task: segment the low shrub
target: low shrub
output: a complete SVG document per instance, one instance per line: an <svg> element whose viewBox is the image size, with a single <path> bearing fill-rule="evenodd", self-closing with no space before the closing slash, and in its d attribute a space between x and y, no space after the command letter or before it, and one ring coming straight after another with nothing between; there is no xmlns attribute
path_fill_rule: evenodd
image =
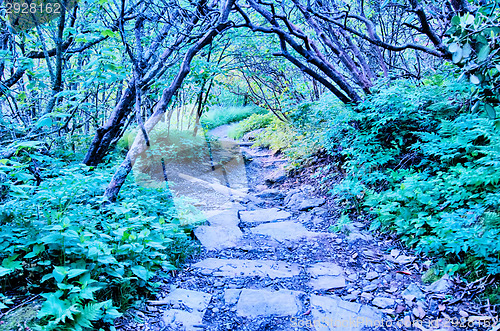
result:
<svg viewBox="0 0 500 331"><path fill-rule="evenodd" d="M500 164L500 142L499 121L490 119L483 113L470 113L470 86L452 79L446 80L436 77L417 87L406 82L395 82L389 87L383 87L357 107L333 107L323 142L329 152L340 160L338 165L346 175L340 184L332 185L330 193L336 197L349 212L356 213L366 210L373 215L372 230L378 229L394 231L409 245L424 253L441 257L445 263L442 271L452 273L463 270L474 270L474 276L500 273L500 246L495 238L500 233L500 176L496 170Z"/></svg>
<svg viewBox="0 0 500 331"><path fill-rule="evenodd" d="M240 121L254 114L265 114L267 110L253 106L237 107L215 106L201 116L200 121L204 129L209 130L223 125Z"/></svg>
<svg viewBox="0 0 500 331"><path fill-rule="evenodd" d="M228 136L233 139L239 139L249 132L266 127L272 123L275 116L271 112L266 114L253 114L248 117L240 122L234 127L229 130Z"/></svg>

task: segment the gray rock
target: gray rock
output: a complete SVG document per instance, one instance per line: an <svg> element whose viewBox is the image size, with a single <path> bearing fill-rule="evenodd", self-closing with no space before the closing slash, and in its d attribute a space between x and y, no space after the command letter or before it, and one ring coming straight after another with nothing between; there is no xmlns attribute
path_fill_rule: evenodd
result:
<svg viewBox="0 0 500 331"><path fill-rule="evenodd" d="M207 250L220 250L222 249L236 247L238 244L239 239L244 235L237 226L229 226L225 227L221 226L199 226L193 231L196 237Z"/></svg>
<svg viewBox="0 0 500 331"><path fill-rule="evenodd" d="M237 315L242 317L255 318L260 316L265 317L273 316L277 317L292 316L297 314L301 309L301 304L298 296L305 294L302 292L286 290L274 291L262 290L242 289L237 304Z"/></svg>
<svg viewBox="0 0 500 331"><path fill-rule="evenodd" d="M309 232L301 223L290 221L285 221L283 222L262 224L254 228L251 228L251 232L255 234L259 234L268 236L280 242L291 240L289 241L299 240L303 238L313 236L314 234L313 232Z"/></svg>
<svg viewBox="0 0 500 331"><path fill-rule="evenodd" d="M358 296L354 294L350 293L352 294L348 294L342 297L343 300L348 301L354 301L356 300Z"/></svg>
<svg viewBox="0 0 500 331"><path fill-rule="evenodd" d="M339 275L340 276L320 276L317 278L311 280L309 284L313 289L314 290L324 290L335 289L344 288L346 285L345 279L344 277Z"/></svg>
<svg viewBox="0 0 500 331"><path fill-rule="evenodd" d="M328 212L328 210L326 208L322 207L316 207L312 209L311 212L316 215L321 216L325 216Z"/></svg>
<svg viewBox="0 0 500 331"><path fill-rule="evenodd" d="M327 275L332 276L338 276L342 274L343 274L343 270L341 267L334 263L326 262L320 262L312 265L308 268L308 270L309 274L313 277L323 276Z"/></svg>
<svg viewBox="0 0 500 331"><path fill-rule="evenodd" d="M197 330L196 325L202 324L203 317L203 313L195 311L191 312L185 311L183 310L172 309L165 311L163 318L164 324L179 331L188 331Z"/></svg>
<svg viewBox="0 0 500 331"><path fill-rule="evenodd" d="M388 308L394 306L395 302L395 300L391 298L383 297L375 297L372 302L373 305L375 306L383 309Z"/></svg>
<svg viewBox="0 0 500 331"><path fill-rule="evenodd" d="M299 215L297 220L302 223L307 223L312 221L313 219L313 215L311 213L307 212L303 213L302 213Z"/></svg>
<svg viewBox="0 0 500 331"><path fill-rule="evenodd" d="M162 304L171 304L174 309L169 309L164 313L163 318L165 324L175 328L177 330L184 330L189 331L194 329L196 325L200 325L202 322L204 313L212 297L210 294L206 293L181 289L176 289L168 295L165 299L161 300ZM182 310L179 308L184 308L188 310Z"/></svg>
<svg viewBox="0 0 500 331"><path fill-rule="evenodd" d="M231 210L213 211L209 214L211 214L207 219L210 225L213 226L237 226L239 222L238 214L238 210L236 209L229 209Z"/></svg>
<svg viewBox="0 0 500 331"><path fill-rule="evenodd" d="M407 289L404 290L401 294L403 298L408 299L409 299L410 303L415 297L418 300L423 299L425 298L425 294L422 292L418 286L414 284L410 284ZM410 299L410 297L414 297L412 298Z"/></svg>
<svg viewBox="0 0 500 331"><path fill-rule="evenodd" d="M327 201L323 198L310 198L309 199L310 195L302 192L295 192L291 191L285 198L284 202L286 207L292 210L303 211L311 209L322 205Z"/></svg>
<svg viewBox="0 0 500 331"><path fill-rule="evenodd" d="M270 208L268 209L260 209L249 211L240 211L239 216L242 223L252 224L255 223L261 223L272 222L289 218L291 215L289 212L281 210L277 208Z"/></svg>
<svg viewBox="0 0 500 331"><path fill-rule="evenodd" d="M382 316L378 310L368 306L364 306L354 302L345 301L335 296L324 296L312 295L310 300L313 320L316 322L315 326L316 330L354 331L360 331L365 327L369 327L375 325L380 325L382 320Z"/></svg>
<svg viewBox="0 0 500 331"><path fill-rule="evenodd" d="M285 181L287 177L286 171L282 169L278 169L271 173L266 176L264 180L266 184L270 185L273 184L277 183L281 183Z"/></svg>
<svg viewBox="0 0 500 331"><path fill-rule="evenodd" d="M442 278L434 282L430 285L425 288L426 292L440 293L444 293L451 289L452 285L449 275L444 275Z"/></svg>
<svg viewBox="0 0 500 331"><path fill-rule="evenodd" d="M375 284L372 284L368 285L364 287L363 286L363 291L366 292L372 292L376 290L379 286Z"/></svg>
<svg viewBox="0 0 500 331"><path fill-rule="evenodd" d="M289 208L294 209L296 208L297 210L302 211L308 210L312 208L320 206L324 204L325 204L326 200L323 198L314 198L310 199L307 199L302 201L294 208L292 207Z"/></svg>
<svg viewBox="0 0 500 331"><path fill-rule="evenodd" d="M288 191L285 197L284 202L285 205L289 203L295 194L300 193L302 193L303 194L301 190L297 188L296 188Z"/></svg>
<svg viewBox="0 0 500 331"><path fill-rule="evenodd" d="M266 189L256 194L257 197L264 199L282 199L284 198L284 194L280 191L277 189Z"/></svg>
<svg viewBox="0 0 500 331"><path fill-rule="evenodd" d="M366 273L365 279L369 280L370 281L379 277L379 274L377 272L373 271Z"/></svg>
<svg viewBox="0 0 500 331"><path fill-rule="evenodd" d="M236 304L238 300L242 290L240 289L226 289L224 293L224 300L227 306L228 305L232 305Z"/></svg>
<svg viewBox="0 0 500 331"><path fill-rule="evenodd" d="M193 265L195 268L212 271L212 276L235 277L241 277L239 276L252 277L256 276L265 277L269 275L270 279L292 277L300 274L300 269L298 264L288 263L280 261L260 260L219 259L213 258L208 258Z"/></svg>

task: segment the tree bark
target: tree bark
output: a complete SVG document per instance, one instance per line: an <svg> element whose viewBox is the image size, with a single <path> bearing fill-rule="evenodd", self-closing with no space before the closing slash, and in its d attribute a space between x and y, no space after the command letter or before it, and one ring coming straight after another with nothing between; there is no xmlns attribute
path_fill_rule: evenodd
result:
<svg viewBox="0 0 500 331"><path fill-rule="evenodd" d="M125 124L127 118L131 112L131 107L134 101L135 95L135 89L130 87L135 85L135 82L132 80L122 94L120 100L104 125L98 128L90 146L83 161L83 163L89 166L94 166L98 165L106 154L111 143L121 131L121 127Z"/></svg>

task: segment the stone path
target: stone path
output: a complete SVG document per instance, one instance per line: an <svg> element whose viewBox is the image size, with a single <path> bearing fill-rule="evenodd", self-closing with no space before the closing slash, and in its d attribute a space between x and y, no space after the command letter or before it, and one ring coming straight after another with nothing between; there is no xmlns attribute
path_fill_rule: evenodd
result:
<svg viewBox="0 0 500 331"><path fill-rule="evenodd" d="M394 326L402 311L408 311L404 318L407 323L415 320L411 308L421 314L424 307L422 299L426 296L408 272L402 272L415 258L404 255L401 250L393 249L387 254L388 247L376 242L362 223L354 223L345 227L344 232L332 233L329 229L339 217L324 207L325 199L314 195L312 186L305 185L291 189L268 188L266 184L281 182L283 160L266 151L243 147L248 166L256 168L248 173L249 191L241 195L232 195L232 202L215 209L206 210L207 223L193 231L203 247L199 258L168 281L169 289L158 300L150 302L150 311L163 316L157 324L164 326L150 330L308 330L411 330L415 328ZM387 320L395 323L387 326ZM439 330L452 330L446 327Z"/></svg>
<svg viewBox="0 0 500 331"><path fill-rule="evenodd" d="M192 264L188 273L178 276L184 280L178 285L196 290L175 288L160 301L153 301L152 304L167 307L162 317L167 330L293 330L360 330L365 326L382 319L382 314L377 308L347 301L335 295L331 295L329 291L347 287L346 274L342 267L335 263L327 255L311 264L310 259L296 260L279 259L275 254L277 250L293 250L295 245L312 242L314 250L321 250L321 246L336 242L336 236L327 231L310 231L304 224L309 220L307 216L325 213L321 207L325 202L324 198L311 196L311 188L305 187L283 192L278 189L267 189L261 185L257 191L242 199L240 195L235 195L233 202L220 209L206 211L207 224L197 228L194 233L204 248L206 258ZM283 164L280 158L273 164L271 152L247 150L254 163L256 158L266 159L260 163L270 167ZM275 182L283 175L277 166L267 178L261 178L262 184ZM242 252L254 252L254 258L244 258Z"/></svg>
<svg viewBox="0 0 500 331"><path fill-rule="evenodd" d="M192 265L192 276L187 277L191 283L210 282L213 288L205 287L205 291L194 291L175 289L165 297L164 303L172 308L164 312L164 322L171 330L251 330L264 329L285 330L361 330L365 326L370 326L382 320L383 316L379 309L369 306L347 301L338 296L329 294L331 290L344 289L347 285L346 274L343 268L325 256L323 261L310 264L306 261L292 262L277 260L275 254L276 248L288 249L301 241L310 241L316 244L330 242L336 239L331 233L310 231L300 222L300 218L295 212L309 206L306 210L318 207L324 203L324 198L307 198L302 191L295 190L292 195L299 195L302 199L285 199L284 203L288 208L283 209L276 207L266 208L266 204L279 204L271 201L264 202L262 208L249 203L249 209L241 204L235 204L225 209L209 213L208 225L200 227L194 231L206 251L220 257L208 257ZM258 251L259 259L228 258L235 250L243 250L250 251ZM234 315L236 319L227 321L222 325L218 324L215 315L221 312L229 316ZM269 286L283 282L297 283L289 289L285 286ZM233 323L240 320L244 323ZM322 247L317 245L318 251Z"/></svg>

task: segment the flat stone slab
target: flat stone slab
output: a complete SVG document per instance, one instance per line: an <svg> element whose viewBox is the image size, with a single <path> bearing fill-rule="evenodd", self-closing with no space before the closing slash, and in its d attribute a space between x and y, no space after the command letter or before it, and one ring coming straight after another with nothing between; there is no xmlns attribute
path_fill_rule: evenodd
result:
<svg viewBox="0 0 500 331"><path fill-rule="evenodd" d="M336 289L343 288L346 286L346 282L344 276L338 275L340 276L320 276L317 278L311 280L309 284L313 289L314 290L323 290Z"/></svg>
<svg viewBox="0 0 500 331"><path fill-rule="evenodd" d="M338 297L311 295L310 300L315 329L318 331L332 330L339 331L361 331L364 327L383 326L382 314L372 307L342 300Z"/></svg>
<svg viewBox="0 0 500 331"><path fill-rule="evenodd" d="M171 309L166 311L163 316L163 320L166 325L173 329L181 331L204 330L201 326L204 314L200 312L190 312L182 310L175 309Z"/></svg>
<svg viewBox="0 0 500 331"><path fill-rule="evenodd" d="M280 261L258 260L221 259L212 258L208 258L193 265L196 268L203 269L204 273L211 270L213 276L234 277L242 277L257 276L264 277L269 276L271 279L291 277L299 275L300 271L299 265Z"/></svg>
<svg viewBox="0 0 500 331"><path fill-rule="evenodd" d="M250 229L252 233L257 234L265 235L270 237L280 242L288 240L298 240L302 238L317 235L316 233L310 232L300 223L292 221L282 221L284 222L262 224L256 227Z"/></svg>
<svg viewBox="0 0 500 331"><path fill-rule="evenodd" d="M244 235L237 226L229 226L225 227L221 226L199 226L193 231L196 237L207 250L220 250L222 249L236 247L238 244L239 239Z"/></svg>
<svg viewBox="0 0 500 331"><path fill-rule="evenodd" d="M280 191L277 189L266 189L256 194L256 197L264 199L282 199L284 198L284 194Z"/></svg>
<svg viewBox="0 0 500 331"><path fill-rule="evenodd" d="M175 289L164 299L160 301L164 304L172 304L170 305L178 304L187 308L190 310L197 311L201 312L205 310L211 301L212 295L207 293L202 292L183 289Z"/></svg>
<svg viewBox="0 0 500 331"><path fill-rule="evenodd" d="M154 304L167 304L179 306L179 309L170 309L166 311L163 316L163 319L166 325L173 327L177 330L196 330L198 326L202 324L204 313L210 302L212 297L210 294L196 291L181 289L177 289L172 292L164 299L153 303Z"/></svg>
<svg viewBox="0 0 500 331"><path fill-rule="evenodd" d="M234 305L237 303L241 293L242 289L226 289L224 293L224 300L227 306L228 305Z"/></svg>
<svg viewBox="0 0 500 331"><path fill-rule="evenodd" d="M323 198L311 198L309 194L298 190L293 190L289 192L284 201L286 207L292 210L301 211L305 211L322 205L327 201Z"/></svg>
<svg viewBox="0 0 500 331"><path fill-rule="evenodd" d="M328 262L320 262L310 266L307 270L312 277L325 276L338 276L342 274L343 274L343 270L341 267L334 263Z"/></svg>
<svg viewBox="0 0 500 331"><path fill-rule="evenodd" d="M238 210L236 209L229 209L231 210L216 211L212 211L207 219L210 225L212 226L233 227L237 227L239 222L238 214Z"/></svg>
<svg viewBox="0 0 500 331"><path fill-rule="evenodd" d="M281 210L277 208L270 208L268 209L260 209L249 211L240 211L239 215L242 223L261 223L272 222L289 218L291 215L289 212Z"/></svg>
<svg viewBox="0 0 500 331"><path fill-rule="evenodd" d="M265 317L273 316L277 317L290 316L296 315L301 309L301 303L299 299L299 295L304 294L303 292L287 290L272 291L266 290L241 289L236 307L236 314L242 317L255 318L260 316Z"/></svg>

